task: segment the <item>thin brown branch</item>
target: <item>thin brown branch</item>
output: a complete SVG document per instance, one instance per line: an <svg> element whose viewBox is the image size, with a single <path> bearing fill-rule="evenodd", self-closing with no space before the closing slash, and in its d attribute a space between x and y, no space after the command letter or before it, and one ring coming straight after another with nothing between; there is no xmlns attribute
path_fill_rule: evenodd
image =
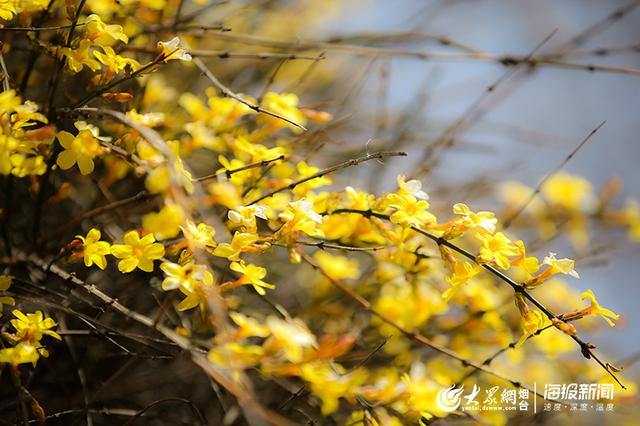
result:
<svg viewBox="0 0 640 426"><path fill-rule="evenodd" d="M542 187L546 181L562 169L573 157L591 138L607 121L603 121L586 136L563 160L560 164L545 176L539 183L524 204L520 207L508 218L504 222L504 229L509 228L513 223L535 198L540 192Z"/></svg>
<svg viewBox="0 0 640 426"><path fill-rule="evenodd" d="M301 253L302 259L313 268L318 271L333 285L368 312L385 323L391 326L408 338L420 344L428 347L459 362L464 366L471 366L489 375L504 381L511 383L514 387L528 389L532 393L534 393L533 389L528 388L517 381L507 377L473 361L467 359L449 349L438 344L416 331L409 330L384 315L372 306L370 302L351 288L340 281L336 280L332 277L306 253ZM542 394L535 392L538 397L545 398Z"/></svg>
<svg viewBox="0 0 640 426"><path fill-rule="evenodd" d="M387 157L404 156L408 155L404 152L397 151L395 152L380 152L354 159L349 160L333 166L326 168L306 177L293 182L285 186L276 189L252 201L249 205L252 205L283 191L292 190L297 186L301 184L345 168L355 166L361 163L375 159L381 159Z"/></svg>
<svg viewBox="0 0 640 426"><path fill-rule="evenodd" d="M246 386L230 378L223 372L210 363L201 350L193 346L189 340L179 335L174 331L164 326L154 323L153 319L129 308L100 290L96 285L88 283L54 265L49 268L47 262L34 255L28 256L21 253L20 257L25 261L39 268L44 272L49 272L65 281L80 287L126 317L148 328L155 330L190 354L192 361L206 372L218 383L238 399L238 404L249 412L275 425L289 426L293 424L278 414L260 405L255 396Z"/></svg>
<svg viewBox="0 0 640 426"><path fill-rule="evenodd" d="M514 292L521 294L534 305L550 319L559 319L558 316L548 309L520 284L492 266L484 263L479 263L473 254L448 240L434 235L417 227L411 226L410 228L416 232L432 240L439 246L445 246L455 251L479 265L497 277L503 282L511 286ZM583 341L577 334L569 336L579 345L583 356L588 359L594 359L623 389L627 389L613 372L609 369L605 363L598 358L593 351L594 346L590 343ZM339 209L327 214L353 213L357 213L369 218L373 217L385 220L390 222L390 216L385 214L374 212L370 210L344 209Z"/></svg>
<svg viewBox="0 0 640 426"><path fill-rule="evenodd" d="M207 175L193 179L194 182L200 182L212 179L225 174L228 180L232 175L239 172L255 168L263 167L268 165L279 160L285 159L285 155L281 155L275 158L264 160L252 163L233 169L224 169L212 174Z"/></svg>
<svg viewBox="0 0 640 426"><path fill-rule="evenodd" d="M277 118L286 122L305 131L308 130L304 126L289 119L279 114L266 109L257 104L250 102L232 91L218 80L200 58L194 57L192 61L220 92L224 96L231 98L243 104L256 112L268 115Z"/></svg>

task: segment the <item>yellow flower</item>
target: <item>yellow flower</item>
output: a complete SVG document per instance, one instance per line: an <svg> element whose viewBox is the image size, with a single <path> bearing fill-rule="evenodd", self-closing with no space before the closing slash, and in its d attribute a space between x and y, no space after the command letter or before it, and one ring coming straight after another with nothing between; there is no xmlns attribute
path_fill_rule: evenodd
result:
<svg viewBox="0 0 640 426"><path fill-rule="evenodd" d="M164 256L164 247L161 243L156 243L153 234L148 234L141 238L135 229L126 233L123 238L124 245L113 245L110 252L116 257L121 259L118 264L118 268L121 272L126 273L133 271L136 267L146 272L152 272L154 268L153 260L159 259Z"/></svg>
<svg viewBox="0 0 640 426"><path fill-rule="evenodd" d="M239 327L236 331L235 336L238 338L243 338L255 336L260 337L267 337L271 333L268 327L255 319L238 312L230 312L229 316L235 324Z"/></svg>
<svg viewBox="0 0 640 426"><path fill-rule="evenodd" d="M124 34L122 25L106 25L97 14L91 14L85 19L86 26L87 38L95 43L104 47L105 44L111 44L114 42L119 40L126 44L128 41L128 37Z"/></svg>
<svg viewBox="0 0 640 426"><path fill-rule="evenodd" d="M100 69L100 63L90 57L90 49L92 46L92 41L85 39L80 41L79 48L73 49L66 47L60 49L60 55L67 57L67 67L73 72L78 73L86 66L93 71L96 71Z"/></svg>
<svg viewBox="0 0 640 426"><path fill-rule="evenodd" d="M0 363L7 363L16 366L20 364L31 363L35 366L40 356L36 347L26 342L20 342L15 347L0 349Z"/></svg>
<svg viewBox="0 0 640 426"><path fill-rule="evenodd" d="M352 399L358 394L359 386L366 380L368 376L364 370L358 369L348 372L339 366L327 363L319 365L306 363L302 366L302 378L307 381L310 385L311 392L319 398L322 402L321 411L322 415L327 416L338 410L340 398Z"/></svg>
<svg viewBox="0 0 640 426"><path fill-rule="evenodd" d="M453 286L445 291L442 296L445 300L449 300L455 293L459 289L473 277L479 273L482 268L477 265L473 265L468 262L455 261L452 266L452 275L445 277L446 281Z"/></svg>
<svg viewBox="0 0 640 426"><path fill-rule="evenodd" d="M268 220L267 214L270 213L270 208L262 205L253 205L249 206L241 206L234 208L236 209L229 210L228 215L229 220L236 226L243 226L246 232L255 233L257 229L256 218L260 218L264 220Z"/></svg>
<svg viewBox="0 0 640 426"><path fill-rule="evenodd" d="M640 241L640 204L637 200L633 199L628 199L625 206L624 213L626 223L629 228L628 230L628 234L631 239L635 241Z"/></svg>
<svg viewBox="0 0 640 426"><path fill-rule="evenodd" d="M185 227L180 226L184 236L189 246L192 250L197 249L203 249L208 251L212 251L216 247L216 243L214 239L215 229L207 224L203 223L196 224L190 220L187 220Z"/></svg>
<svg viewBox="0 0 640 426"><path fill-rule="evenodd" d="M16 153L10 156L11 174L17 177L22 177L34 175L43 175L46 171L46 165L42 156L28 156Z"/></svg>
<svg viewBox="0 0 640 426"><path fill-rule="evenodd" d="M321 176L308 181L296 186L293 190L294 194L299 197L307 196L308 192L319 187L329 185L331 184L331 179L327 177ZM311 166L304 161L300 161L296 166L299 175L297 179L303 179L313 175L319 171L319 168Z"/></svg>
<svg viewBox="0 0 640 426"><path fill-rule="evenodd" d="M57 157L57 164L64 170L70 169L73 165L77 164L81 174L86 175L91 173L94 169L94 158L103 152L99 142L94 135L89 129L79 131L78 135L74 136L70 133L66 131L60 131L57 135L58 140L64 149Z"/></svg>
<svg viewBox="0 0 640 426"><path fill-rule="evenodd" d="M11 285L13 281L12 277L8 275L0 275L0 291L4 292L8 290ZM12 297L6 296L0 296L0 315L1 315L4 304L11 305L15 305L15 301Z"/></svg>
<svg viewBox="0 0 640 426"><path fill-rule="evenodd" d="M125 71L129 70L131 72L135 71L140 68L140 64L134 59L124 57L116 54L112 48L107 46L102 46L103 51L104 53L98 51L94 51L94 55L100 62L108 67L107 75L111 76L121 71Z"/></svg>
<svg viewBox="0 0 640 426"><path fill-rule="evenodd" d="M162 50L161 54L163 55L162 59L165 63L170 60L174 60L191 61L192 57L186 52L185 48L181 46L181 41L179 37L175 37L167 42L159 42L158 47Z"/></svg>
<svg viewBox="0 0 640 426"><path fill-rule="evenodd" d="M596 199L592 189L591 183L581 177L568 174L563 172L559 172L550 177L543 185L540 192L552 203L573 211L592 211L596 204Z"/></svg>
<svg viewBox="0 0 640 426"><path fill-rule="evenodd" d="M213 254L217 256L224 257L232 261L238 261L240 253L249 249L252 244L256 242L259 238L257 235L249 233L244 233L236 232L233 237L231 243L222 243L217 246L214 251Z"/></svg>
<svg viewBox="0 0 640 426"><path fill-rule="evenodd" d="M261 295L266 295L265 288L274 289L275 285L267 283L262 280L266 275L267 271L265 268L250 264L245 264L243 261L230 263L230 269L236 272L243 274L241 278L237 281L239 285L249 284Z"/></svg>
<svg viewBox="0 0 640 426"><path fill-rule="evenodd" d="M163 290L167 291L175 289L179 289L187 297L178 304L178 310L182 311L190 309L200 305L203 310L206 303L206 292L203 287L211 287L213 284L213 276L204 265L189 263L182 265L170 262L163 262L160 267L166 276L162 284Z"/></svg>
<svg viewBox="0 0 640 426"><path fill-rule="evenodd" d="M483 245L480 249L480 254L477 259L479 263L486 263L495 262L496 265L502 269L507 270L511 266L508 257L518 255L519 253L518 247L511 242L503 233L499 232L494 235L486 234L477 234L476 237L481 241Z"/></svg>
<svg viewBox="0 0 640 426"><path fill-rule="evenodd" d="M90 267L95 263L100 269L104 270L107 264L106 258L105 256L111 253L111 248L108 242L100 241L101 235L100 231L94 227L88 233L86 237L80 235L76 235L76 238L82 242L83 246L83 254L85 266Z"/></svg>
<svg viewBox="0 0 640 426"><path fill-rule="evenodd" d="M318 228L318 224L321 224L323 220L322 216L313 210L313 202L305 199L301 199L290 203L285 211L279 215L279 218L286 222L283 228L290 232L295 231L300 231L310 236L315 236L322 237L323 233L321 229Z"/></svg>
<svg viewBox="0 0 640 426"><path fill-rule="evenodd" d="M271 337L265 342L265 346L276 350L282 350L286 359L294 363L302 361L305 349L314 347L317 345L315 336L309 330L304 322L298 319L281 319L274 316L269 316L266 321L268 327L271 333Z"/></svg>
<svg viewBox="0 0 640 426"><path fill-rule="evenodd" d="M476 213L472 212L466 204L458 203L453 206L453 212L456 214L462 215L463 224L468 228L474 228L478 227L485 230L490 233L494 233L496 229L497 220L492 212L486 211L481 211Z"/></svg>
<svg viewBox="0 0 640 426"><path fill-rule="evenodd" d="M267 92L263 98L262 105L265 109L282 116L300 125L304 126L307 122L306 117L298 108L299 99L297 95L284 93L280 94L272 92ZM259 116L258 123L268 122L273 127L278 128L287 126L298 132L300 129L280 119L263 114Z"/></svg>
<svg viewBox="0 0 640 426"><path fill-rule="evenodd" d="M397 183L399 188L396 193L400 195L413 195L416 199L425 200L429 200L429 196L426 192L422 190L422 184L420 181L416 180L405 181L405 175L397 175Z"/></svg>
<svg viewBox="0 0 640 426"><path fill-rule="evenodd" d="M16 329L15 337L18 342L25 342L37 348L40 355L47 357L48 353L45 349L41 347L40 341L44 335L48 335L58 340L62 340L61 336L50 329L57 325L52 318L44 318L41 311L25 314L18 310L11 311L16 318L11 321L11 325Z"/></svg>
<svg viewBox="0 0 640 426"><path fill-rule="evenodd" d="M405 195L394 194L386 195L386 201L390 207L397 210L390 216L391 222L405 226L410 226L421 227L427 224L432 224L436 222L436 217L431 213L427 211L429 204L426 200L417 200L414 196L409 194Z"/></svg>
<svg viewBox="0 0 640 426"><path fill-rule="evenodd" d="M548 272L546 272L547 277L558 273L562 273L571 276L575 278L580 278L578 273L574 269L574 260L566 258L560 259L556 259L556 253L549 253L544 259L542 264L549 265Z"/></svg>
<svg viewBox="0 0 640 426"><path fill-rule="evenodd" d="M590 289L581 294L581 300L590 299L591 306L584 309L585 314L589 314L595 316L600 315L611 327L615 327L615 323L611 320L619 320L619 315L608 309L601 307L594 294Z"/></svg>
<svg viewBox="0 0 640 426"><path fill-rule="evenodd" d="M545 318L541 312L537 310L530 310L523 315L522 326L523 330L523 334L519 340L517 344L519 346L537 331L543 327L545 322Z"/></svg>
<svg viewBox="0 0 640 426"><path fill-rule="evenodd" d="M13 1L5 0L0 0L0 19L8 21L12 20L14 16L18 13Z"/></svg>
<svg viewBox="0 0 640 426"><path fill-rule="evenodd" d="M163 240L176 237L180 231L180 226L184 219L184 213L182 208L176 204L169 204L171 205L166 205L158 212L152 212L142 217L142 227L153 234L156 240Z"/></svg>
<svg viewBox="0 0 640 426"><path fill-rule="evenodd" d="M530 277L531 275L539 270L540 266L536 257L526 257L526 249L522 240L519 240L515 242L519 252L519 257L513 260L512 259L512 264L521 267L528 275L526 276Z"/></svg>
<svg viewBox="0 0 640 426"><path fill-rule="evenodd" d="M314 258L318 264L328 276L335 280L350 279L356 279L360 277L359 263L357 259L333 255L323 251L314 252Z"/></svg>

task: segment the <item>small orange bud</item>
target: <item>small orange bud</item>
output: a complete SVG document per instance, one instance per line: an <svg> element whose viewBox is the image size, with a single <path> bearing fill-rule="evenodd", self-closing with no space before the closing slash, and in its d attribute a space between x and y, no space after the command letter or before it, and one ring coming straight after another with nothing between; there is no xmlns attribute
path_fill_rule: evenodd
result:
<svg viewBox="0 0 640 426"><path fill-rule="evenodd" d="M133 99L133 95L129 93L125 92L120 92L116 93L106 93L102 95L105 98L110 101L122 103L125 103L130 101Z"/></svg>

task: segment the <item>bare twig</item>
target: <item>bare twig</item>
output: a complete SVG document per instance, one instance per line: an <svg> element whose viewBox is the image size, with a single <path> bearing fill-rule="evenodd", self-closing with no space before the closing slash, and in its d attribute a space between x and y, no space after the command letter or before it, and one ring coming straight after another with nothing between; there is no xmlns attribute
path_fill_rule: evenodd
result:
<svg viewBox="0 0 640 426"><path fill-rule="evenodd" d="M398 152L379 152L362 157L346 161L319 171L311 175L274 190L252 201L249 205L255 204L280 192L293 189L297 186L310 180L318 178L342 169L358 165L358 164L375 159L381 159L386 157L403 156L408 155L404 152Z"/></svg>
<svg viewBox="0 0 640 426"><path fill-rule="evenodd" d="M508 229L511 225L535 198L540 192L542 187L547 180L561 170L585 144L607 121L603 121L586 136L559 165L546 175L539 183L524 204L520 207L508 218L504 222L504 229Z"/></svg>
<svg viewBox="0 0 640 426"><path fill-rule="evenodd" d="M201 59L194 57L192 61L220 92L224 96L231 98L243 104L256 112L266 114L284 121L305 131L307 130L305 127L277 113L265 109L259 105L250 102L232 91L220 82L207 67Z"/></svg>
<svg viewBox="0 0 640 426"><path fill-rule="evenodd" d="M552 312L526 290L524 286L516 282L502 272L488 264L478 262L476 257L468 251L453 243L441 237L438 237L417 227L411 226L410 228L416 232L432 240L439 246L445 246L457 252L490 272L502 281L511 286L514 292L521 294L534 305L550 319L558 319L558 316ZM584 357L588 359L594 359L623 389L627 389L613 372L607 367L605 363L598 358L593 351L593 345L584 341L577 335L569 336L578 344ZM390 222L390 216L385 214L374 212L370 210L344 209L338 209L328 214L353 213L357 213L369 218L373 217L385 220Z"/></svg>

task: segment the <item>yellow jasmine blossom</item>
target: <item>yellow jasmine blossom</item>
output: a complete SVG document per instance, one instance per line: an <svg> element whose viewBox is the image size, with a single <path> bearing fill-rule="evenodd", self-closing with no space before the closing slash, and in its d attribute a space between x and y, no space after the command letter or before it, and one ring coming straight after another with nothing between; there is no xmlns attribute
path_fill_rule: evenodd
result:
<svg viewBox="0 0 640 426"><path fill-rule="evenodd" d="M5 21L10 21L18 12L15 6L13 1L7 0L0 0L0 19L7 20Z"/></svg>
<svg viewBox="0 0 640 426"><path fill-rule="evenodd" d="M522 322L523 334L520 338L517 344L519 346L537 331L543 327L545 322L545 318L541 312L537 310L530 310L523 315Z"/></svg>
<svg viewBox="0 0 640 426"><path fill-rule="evenodd" d="M242 277L237 281L238 285L250 284L260 295L266 295L265 288L274 289L275 285L267 283L262 280L266 275L267 271L265 268L250 264L245 264L243 261L230 263L230 269L234 271L242 274Z"/></svg>
<svg viewBox="0 0 640 426"><path fill-rule="evenodd" d="M449 300L455 293L459 289L482 270L481 266L470 264L472 263L461 261L455 261L452 266L452 275L445 277L446 281L453 286L445 291L442 296L445 300Z"/></svg>
<svg viewBox="0 0 640 426"><path fill-rule="evenodd" d="M15 336L17 341L26 342L38 348L43 335L48 335L58 340L62 340L61 336L51 329L57 325L55 321L51 318L44 318L41 311L25 314L18 310L11 311L16 318L9 321L16 331ZM46 357L49 353L43 348L39 348L37 352Z"/></svg>
<svg viewBox="0 0 640 426"><path fill-rule="evenodd" d="M214 239L215 229L205 223L200 223L196 225L193 221L187 219L186 226L181 226L181 229L186 240L189 246L192 250L197 249L203 249L208 251L212 251L216 247L216 243Z"/></svg>
<svg viewBox="0 0 640 426"><path fill-rule="evenodd" d="M238 312L230 312L229 316L235 324L239 327L236 331L235 336L238 338L243 338L255 336L260 337L265 337L269 336L270 332L269 328L267 326L253 318Z"/></svg>
<svg viewBox="0 0 640 426"><path fill-rule="evenodd" d="M345 257L345 256L332 255L323 251L319 251L312 255L322 269L328 276L335 280L350 279L356 279L360 277L359 263L357 259Z"/></svg>
<svg viewBox="0 0 640 426"><path fill-rule="evenodd" d="M180 231L180 226L184 219L184 213L182 208L176 204L169 204L171 205L166 205L158 212L152 212L142 217L142 227L153 234L156 240L163 240L176 237Z"/></svg>
<svg viewBox="0 0 640 426"><path fill-rule="evenodd" d="M333 365L326 363L319 365L306 363L302 368L302 378L307 381L310 385L311 392L322 401L321 410L322 415L327 416L338 410L339 406L339 398L345 398L351 400L358 394L359 387L366 380L368 375L363 369L359 369L349 372L337 365Z"/></svg>
<svg viewBox="0 0 640 426"><path fill-rule="evenodd" d="M86 26L87 38L97 44L103 46L108 43L110 44L119 40L126 44L128 41L128 37L124 34L122 25L106 25L97 14L91 14L85 19Z"/></svg>
<svg viewBox="0 0 640 426"><path fill-rule="evenodd" d="M166 277L163 281L162 285L162 289L167 291L179 288L181 286L193 286L200 282L210 285L213 283L213 275L207 270L206 266L193 263L189 263L182 265L170 262L164 262L160 265L160 269L165 273Z"/></svg>
<svg viewBox="0 0 640 426"><path fill-rule="evenodd" d="M107 75L112 76L119 72L128 70L131 72L136 71L141 65L134 59L124 57L117 54L115 52L111 47L106 46L102 46L103 53L98 50L94 51L94 56L103 64L107 66Z"/></svg>
<svg viewBox="0 0 640 426"><path fill-rule="evenodd" d="M268 327L271 333L270 338L264 343L265 348L272 348L275 352L282 350L285 358L291 362L296 363L302 361L305 349L314 347L317 345L315 336L309 330L304 322L298 319L289 318L285 319L278 318L274 316L269 316L266 321Z"/></svg>
<svg viewBox="0 0 640 426"><path fill-rule="evenodd" d="M36 347L26 342L20 342L15 347L0 349L0 364L4 363L16 366L20 364L31 363L35 366L40 356Z"/></svg>
<svg viewBox="0 0 640 426"><path fill-rule="evenodd" d="M161 49L162 59L164 63L170 60L174 60L191 61L192 57L187 53L185 48L181 46L181 41L179 37L175 37L167 42L159 42L157 46Z"/></svg>
<svg viewBox="0 0 640 426"><path fill-rule="evenodd" d="M301 199L290 203L285 211L279 215L279 218L286 222L283 228L289 231L300 231L310 236L315 236L322 237L323 233L321 229L318 228L318 224L321 224L323 219L322 216L313 210L313 202L305 199Z"/></svg>
<svg viewBox="0 0 640 426"><path fill-rule="evenodd" d="M574 260L566 258L560 259L556 259L556 253L549 253L544 259L542 264L549 265L548 272L548 277L557 273L562 273L571 276L575 278L580 278L578 273L574 269Z"/></svg>
<svg viewBox="0 0 640 426"><path fill-rule="evenodd" d="M631 239L635 241L640 241L640 203L635 199L627 199L625 207L624 212L626 223L629 227L628 234Z"/></svg>
<svg viewBox="0 0 640 426"><path fill-rule="evenodd" d="M90 267L95 263L100 269L104 270L107 264L106 258L105 256L111 253L111 248L108 242L100 241L101 233L98 229L94 228L88 232L86 237L79 235L75 237L81 241L83 245L83 254L85 266Z"/></svg>
<svg viewBox="0 0 640 426"><path fill-rule="evenodd" d="M502 269L507 270L511 266L508 257L519 255L519 248L514 244L502 233L499 232L494 235L486 234L477 234L476 237L481 241L483 245L480 249L480 253L477 259L479 263L486 263L495 262L496 265Z"/></svg>
<svg viewBox="0 0 640 426"><path fill-rule="evenodd" d="M11 174L17 177L22 177L34 175L43 175L46 171L46 165L42 156L28 156L18 153L14 153L10 158Z"/></svg>
<svg viewBox="0 0 640 426"><path fill-rule="evenodd" d="M545 181L541 189L541 193L553 204L575 211L591 211L596 205L596 199L590 182L580 177L563 172L558 172Z"/></svg>
<svg viewBox="0 0 640 426"><path fill-rule="evenodd" d="M619 315L608 309L601 307L594 294L590 289L581 294L581 300L589 299L591 306L584 309L585 314L589 314L595 316L600 315L611 327L615 327L615 323L611 320L619 320Z"/></svg>
<svg viewBox="0 0 640 426"><path fill-rule="evenodd" d="M8 290L11 285L13 281L12 277L8 275L0 275L0 291L4 292ZM0 296L0 315L1 315L4 304L11 305L15 305L15 301L12 297L6 296Z"/></svg>
<svg viewBox="0 0 640 426"><path fill-rule="evenodd" d="M477 227L485 230L490 233L495 233L497 221L493 212L485 211L481 211L476 213L472 212L466 204L458 203L453 206L453 211L455 214L462 215L463 224L468 228L475 228Z"/></svg>
<svg viewBox="0 0 640 426"><path fill-rule="evenodd" d="M406 177L403 175L398 175L397 178L398 190L396 193L400 195L411 195L420 200L429 200L429 196L426 192L422 190L422 183L417 180L413 180L405 181Z"/></svg>
<svg viewBox="0 0 640 426"><path fill-rule="evenodd" d="M511 260L512 265L521 267L528 275L530 277L531 275L539 270L540 266L536 257L526 257L526 249L522 240L519 240L514 243L518 247L519 254L518 258Z"/></svg>
<svg viewBox="0 0 640 426"><path fill-rule="evenodd" d="M81 72L85 65L93 71L100 70L100 63L90 56L90 49L92 46L92 41L85 39L80 41L79 46L75 49L65 47L60 49L60 55L67 57L67 67L72 71L76 73Z"/></svg>
<svg viewBox="0 0 640 426"><path fill-rule="evenodd" d="M544 326L545 318L541 312L535 309L531 309L527 303L523 295L518 292L515 296L515 303L522 317L522 327L524 332L517 344L519 346L538 330Z"/></svg>
<svg viewBox="0 0 640 426"><path fill-rule="evenodd" d="M200 305L203 310L206 305L206 292L204 287L211 287L213 284L213 276L204 265L200 265L193 263L189 263L182 265L170 262L163 262L160 267L166 276L162 284L162 289L166 291L178 289L187 297L178 304L178 310L182 311L190 309Z"/></svg>
<svg viewBox="0 0 640 426"><path fill-rule="evenodd" d="M331 184L331 179L324 176L315 178L296 186L292 191L299 197L304 197L313 189ZM299 175L298 180L306 178L313 175L319 171L319 168L311 166L304 161L300 161L296 166Z"/></svg>
<svg viewBox="0 0 640 426"><path fill-rule="evenodd" d="M267 92L263 98L262 105L265 109L282 116L300 125L304 126L307 121L306 117L298 108L299 99L297 95L290 93L283 93ZM272 126L278 128L286 126L293 128L295 132L300 130L300 129L280 119L263 114L259 116L258 122L267 122Z"/></svg>
<svg viewBox="0 0 640 426"><path fill-rule="evenodd" d="M141 238L137 230L133 230L126 233L123 238L124 244L120 245L113 245L110 252L116 257L121 259L118 264L118 269L125 274L138 268L146 272L152 272L154 268L153 261L164 257L164 247L161 243L156 243L153 234L148 234Z"/></svg>
<svg viewBox="0 0 640 426"><path fill-rule="evenodd" d="M397 210L390 216L390 220L394 223L404 226L410 226L421 227L427 224L432 224L436 222L436 217L431 213L427 211L429 204L426 200L417 200L414 196L409 194L405 195L393 194L386 195L386 201L390 207Z"/></svg>
<svg viewBox="0 0 640 426"><path fill-rule="evenodd" d="M213 254L217 256L224 257L232 261L238 261L240 253L244 251L249 251L251 247L249 247L259 239L258 235L249 233L244 233L236 232L233 237L231 243L220 243L214 250Z"/></svg>
<svg viewBox="0 0 640 426"><path fill-rule="evenodd" d="M241 206L234 208L236 209L229 210L228 215L229 220L236 226L243 226L246 232L250 232L255 233L257 229L256 218L260 218L264 220L269 220L267 215L271 210L268 206L260 205L251 205L249 206Z"/></svg>
<svg viewBox="0 0 640 426"><path fill-rule="evenodd" d="M90 174L94 169L94 158L103 152L99 142L94 135L89 129L83 129L75 136L66 131L60 131L57 135L58 140L64 149L58 156L56 161L59 167L65 170L70 169L73 165L77 164L81 174L86 175Z"/></svg>

